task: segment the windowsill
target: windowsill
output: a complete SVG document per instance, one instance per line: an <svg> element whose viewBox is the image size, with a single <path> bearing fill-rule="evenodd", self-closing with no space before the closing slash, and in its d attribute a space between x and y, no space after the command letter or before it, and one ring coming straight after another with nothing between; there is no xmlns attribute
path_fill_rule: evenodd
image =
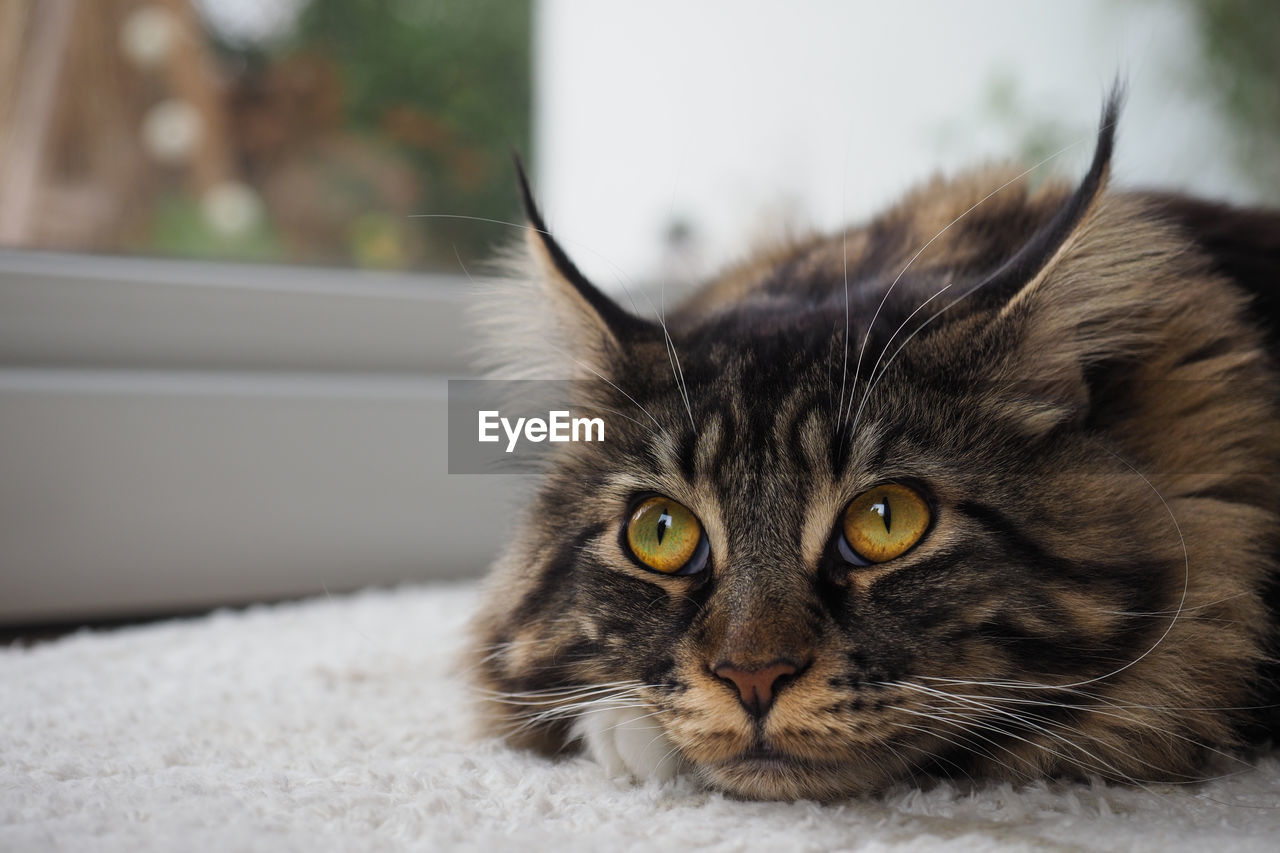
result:
<svg viewBox="0 0 1280 853"><path fill-rule="evenodd" d="M512 483L501 477L450 477L447 472L445 378L470 374L464 277L0 251L0 625L130 616L343 590L366 585L475 574L487 563L502 533L491 519L504 517Z"/></svg>
<svg viewBox="0 0 1280 853"><path fill-rule="evenodd" d="M463 315L470 283L465 277L434 274L413 274L0 250L0 365L96 368L468 373L470 340Z"/></svg>

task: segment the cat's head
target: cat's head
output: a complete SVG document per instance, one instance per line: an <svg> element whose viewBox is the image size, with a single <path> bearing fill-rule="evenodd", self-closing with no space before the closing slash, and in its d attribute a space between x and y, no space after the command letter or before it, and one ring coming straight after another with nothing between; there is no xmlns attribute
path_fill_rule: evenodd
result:
<svg viewBox="0 0 1280 853"><path fill-rule="evenodd" d="M1176 233L1136 199L1105 192L1116 111L1108 105L1091 168L1076 189L1051 184L1035 192L992 170L926 185L871 224L764 253L724 274L664 318L640 318L585 280L529 203L528 274L488 315L492 347L520 377L578 378L584 403L610 413L606 442L570 444L559 450L490 579L475 630L472 667L492 725L514 743L555 752L581 739L601 758L637 773L680 765L723 790L756 798L827 798L877 789L919 771L1024 776L1071 769L1129 778L1163 777L1192 767L1178 738L1227 738L1221 723L1171 708L1236 695L1230 682L1248 675L1240 656L1201 649L1206 625L1174 613L1247 590L1249 568L1208 590L1192 569L1228 546L1191 544L1193 531L1250 537L1250 511L1208 498L1213 488L1259 488L1256 456L1238 442L1185 442L1193 435L1262 418L1262 402L1213 390L1168 392L1171 380L1215 378L1257 362L1257 339L1239 324L1240 300L1222 291ZM1237 598L1210 611L1215 619L1247 617L1257 602ZM1203 491L1200 519L1173 499Z"/></svg>

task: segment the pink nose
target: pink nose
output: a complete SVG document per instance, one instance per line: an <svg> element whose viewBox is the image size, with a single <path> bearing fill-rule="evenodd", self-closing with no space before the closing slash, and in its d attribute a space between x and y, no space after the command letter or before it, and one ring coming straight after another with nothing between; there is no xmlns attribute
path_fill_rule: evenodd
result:
<svg viewBox="0 0 1280 853"><path fill-rule="evenodd" d="M797 673L796 666L780 660L751 670L739 668L730 663L720 665L713 670L714 674L721 679L732 683L736 688L742 703L752 715L761 718L766 714L773 703L775 695L780 687L779 680Z"/></svg>

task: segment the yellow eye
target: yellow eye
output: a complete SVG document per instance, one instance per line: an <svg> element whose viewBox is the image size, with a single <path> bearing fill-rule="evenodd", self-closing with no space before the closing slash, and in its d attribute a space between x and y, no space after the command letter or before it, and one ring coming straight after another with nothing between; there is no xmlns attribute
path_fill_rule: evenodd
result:
<svg viewBox="0 0 1280 853"><path fill-rule="evenodd" d="M846 559L856 564L882 563L900 556L917 543L929 527L931 516L928 505L918 493L907 487L896 484L884 484L865 492L853 500L845 511L842 527L844 536L841 545L847 545L853 554L841 550Z"/></svg>
<svg viewBox="0 0 1280 853"><path fill-rule="evenodd" d="M700 523L690 510L675 501L660 496L647 499L635 509L627 526L627 542L633 554L645 565L664 574L695 574L706 565L708 548Z"/></svg>

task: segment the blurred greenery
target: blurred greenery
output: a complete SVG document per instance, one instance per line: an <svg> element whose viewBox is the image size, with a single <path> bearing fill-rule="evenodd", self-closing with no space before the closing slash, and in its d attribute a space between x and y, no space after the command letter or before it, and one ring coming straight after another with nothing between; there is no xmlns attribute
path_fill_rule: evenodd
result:
<svg viewBox="0 0 1280 853"><path fill-rule="evenodd" d="M985 121L1006 131L1018 144L1017 161L1030 165L1044 161L1073 142L1088 134L1088 128L1065 122L1041 105L1030 103L1020 89L1017 77L1013 72L1006 70L995 73L985 82L982 112ZM1041 180L1052 170L1037 170L1031 177L1032 182Z"/></svg>
<svg viewBox="0 0 1280 853"><path fill-rule="evenodd" d="M193 188L174 187L153 209L149 250L189 256L399 268L450 269L488 257L510 230L477 219L520 221L511 152L528 152L531 134L532 0L304 0L290 31L269 41L238 41L210 30L211 46L227 78L228 135L225 143L235 163L236 178L253 188L264 216L239 237L218 233L204 221Z"/></svg>
<svg viewBox="0 0 1280 853"><path fill-rule="evenodd" d="M243 233L233 234L220 233L211 225L200 203L185 194L169 193L158 198L152 209L152 227L149 250L157 254L223 260L267 262L283 260L278 238L268 222L259 220Z"/></svg>
<svg viewBox="0 0 1280 853"><path fill-rule="evenodd" d="M1089 123L1065 122L1054 105L1039 102L1027 96L1015 72L1007 68L997 68L983 82L980 101L970 115L960 120L947 122L937 126L936 143L940 151L969 142L983 133L997 133L1000 139L1012 139L1015 147L1006 154L1010 160L1029 166L1046 162L1047 168L1034 169L1027 177L1028 186L1034 187L1060 173L1063 166L1052 156L1063 152L1074 142L1088 141L1091 137L1092 128Z"/></svg>
<svg viewBox="0 0 1280 853"><path fill-rule="evenodd" d="M524 0L313 0L304 8L287 49L323 55L335 61L341 77L344 125L394 142L410 160L422 182L414 212L519 220L510 159L511 150L529 151L531 116L531 2ZM465 260L487 255L495 241L506 236L472 221L426 218L412 221L426 243L425 254L429 266L457 267L455 251Z"/></svg>
<svg viewBox="0 0 1280 853"><path fill-rule="evenodd" d="M1264 199L1280 203L1280 5L1273 0L1182 0L1195 15L1210 94L1236 131L1237 153L1242 171L1253 179Z"/></svg>

